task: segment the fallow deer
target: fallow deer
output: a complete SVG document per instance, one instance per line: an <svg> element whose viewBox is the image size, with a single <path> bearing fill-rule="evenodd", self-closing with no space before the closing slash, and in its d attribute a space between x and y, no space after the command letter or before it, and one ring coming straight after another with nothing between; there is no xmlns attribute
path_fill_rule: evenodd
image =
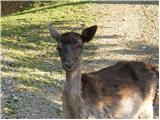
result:
<svg viewBox="0 0 160 120"><path fill-rule="evenodd" d="M51 35L57 42L57 48L61 59L62 65L66 73L66 83L64 88L63 97L63 111L65 119L66 118L122 118L120 119L127 118L153 118L153 102L158 84L158 80L157 73L158 73L154 67L150 65L146 64L142 62L131 61L127 62L125 61L121 61L114 65L94 72L81 74L81 66L82 50L85 43L90 41L96 33L97 27L96 25L90 27L83 30L81 35L75 32L67 32L62 34L51 24L49 24L49 30Z"/></svg>

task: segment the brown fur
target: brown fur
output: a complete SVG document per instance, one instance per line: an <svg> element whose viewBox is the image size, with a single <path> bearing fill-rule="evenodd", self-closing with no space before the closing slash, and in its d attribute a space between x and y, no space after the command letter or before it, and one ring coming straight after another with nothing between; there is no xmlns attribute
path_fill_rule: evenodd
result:
<svg viewBox="0 0 160 120"><path fill-rule="evenodd" d="M147 104L142 104L146 102L151 104L152 105L158 81L157 75L155 70L153 66L147 65L142 62L129 62L121 61L123 62L118 62L116 65L105 68L99 71L93 72L87 74L83 74L82 77L82 95L83 99L86 99L90 104L97 105L102 104L104 110L106 106L110 106L117 109L112 110L110 113L112 117L110 118L133 118L124 114L128 114L128 108L118 107L116 106L122 106L118 103L128 101L133 102L133 106L130 104L128 106L126 102L126 107L132 106L133 107L135 107L136 111L132 110L130 112L134 114L130 115L136 118L148 118L153 117L153 112L149 113L145 112L145 114L143 111L151 111L147 109L145 109L146 105ZM137 95L133 96L135 95L133 94L139 94ZM141 109L143 109L143 110L141 113ZM139 114L142 113L143 112L143 114ZM138 97L139 99L136 98ZM127 109L126 111L124 110Z"/></svg>
<svg viewBox="0 0 160 120"><path fill-rule="evenodd" d="M158 72L152 65L144 64L143 62L129 61L131 62L121 61L114 65L95 72L87 73L81 75L80 67L81 65L81 55L84 43L90 41L96 32L97 26L93 26L83 30L81 36L77 33L71 32L65 33L61 35L52 25L49 25L49 29L51 34L51 36L55 38L58 44L59 48L59 54L61 58L62 64L66 72L66 82L63 95L63 110L65 118L119 118L123 119L132 118L153 118L153 103L158 85Z"/></svg>

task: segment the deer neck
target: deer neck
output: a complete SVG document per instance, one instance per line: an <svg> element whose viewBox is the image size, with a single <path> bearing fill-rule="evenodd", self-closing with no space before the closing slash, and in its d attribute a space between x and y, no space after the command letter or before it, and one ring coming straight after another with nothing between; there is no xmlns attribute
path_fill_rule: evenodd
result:
<svg viewBox="0 0 160 120"><path fill-rule="evenodd" d="M79 111L81 107L82 100L81 93L81 75L80 66L81 62L79 62L78 66L76 67L77 68L72 71L74 72L66 72L66 82L64 90L64 106L67 106L65 107L67 108L64 107L64 111L69 111L66 114L70 116L69 118L75 118L79 116Z"/></svg>
<svg viewBox="0 0 160 120"><path fill-rule="evenodd" d="M77 68L76 66L76 70L75 68L72 72L66 72L66 81L67 79L66 84L67 88L71 95L72 95L76 97L80 97L81 93L81 75L80 66L80 62Z"/></svg>

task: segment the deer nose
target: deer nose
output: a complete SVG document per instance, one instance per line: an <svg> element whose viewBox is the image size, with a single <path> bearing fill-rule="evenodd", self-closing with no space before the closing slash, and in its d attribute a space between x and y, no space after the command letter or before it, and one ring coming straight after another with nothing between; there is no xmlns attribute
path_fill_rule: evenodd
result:
<svg viewBox="0 0 160 120"><path fill-rule="evenodd" d="M64 66L67 70L71 70L73 66L73 62L67 62L63 64L65 65Z"/></svg>

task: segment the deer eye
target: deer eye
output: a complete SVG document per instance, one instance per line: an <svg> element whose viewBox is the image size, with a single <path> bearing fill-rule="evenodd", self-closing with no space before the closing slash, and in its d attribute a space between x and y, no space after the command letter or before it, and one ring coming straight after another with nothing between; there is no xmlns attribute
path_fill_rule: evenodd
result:
<svg viewBox="0 0 160 120"><path fill-rule="evenodd" d="M82 46L82 44L78 44L77 46L76 44L76 48L81 48Z"/></svg>
<svg viewBox="0 0 160 120"><path fill-rule="evenodd" d="M56 48L59 52L61 50L60 46L57 46L57 48Z"/></svg>

